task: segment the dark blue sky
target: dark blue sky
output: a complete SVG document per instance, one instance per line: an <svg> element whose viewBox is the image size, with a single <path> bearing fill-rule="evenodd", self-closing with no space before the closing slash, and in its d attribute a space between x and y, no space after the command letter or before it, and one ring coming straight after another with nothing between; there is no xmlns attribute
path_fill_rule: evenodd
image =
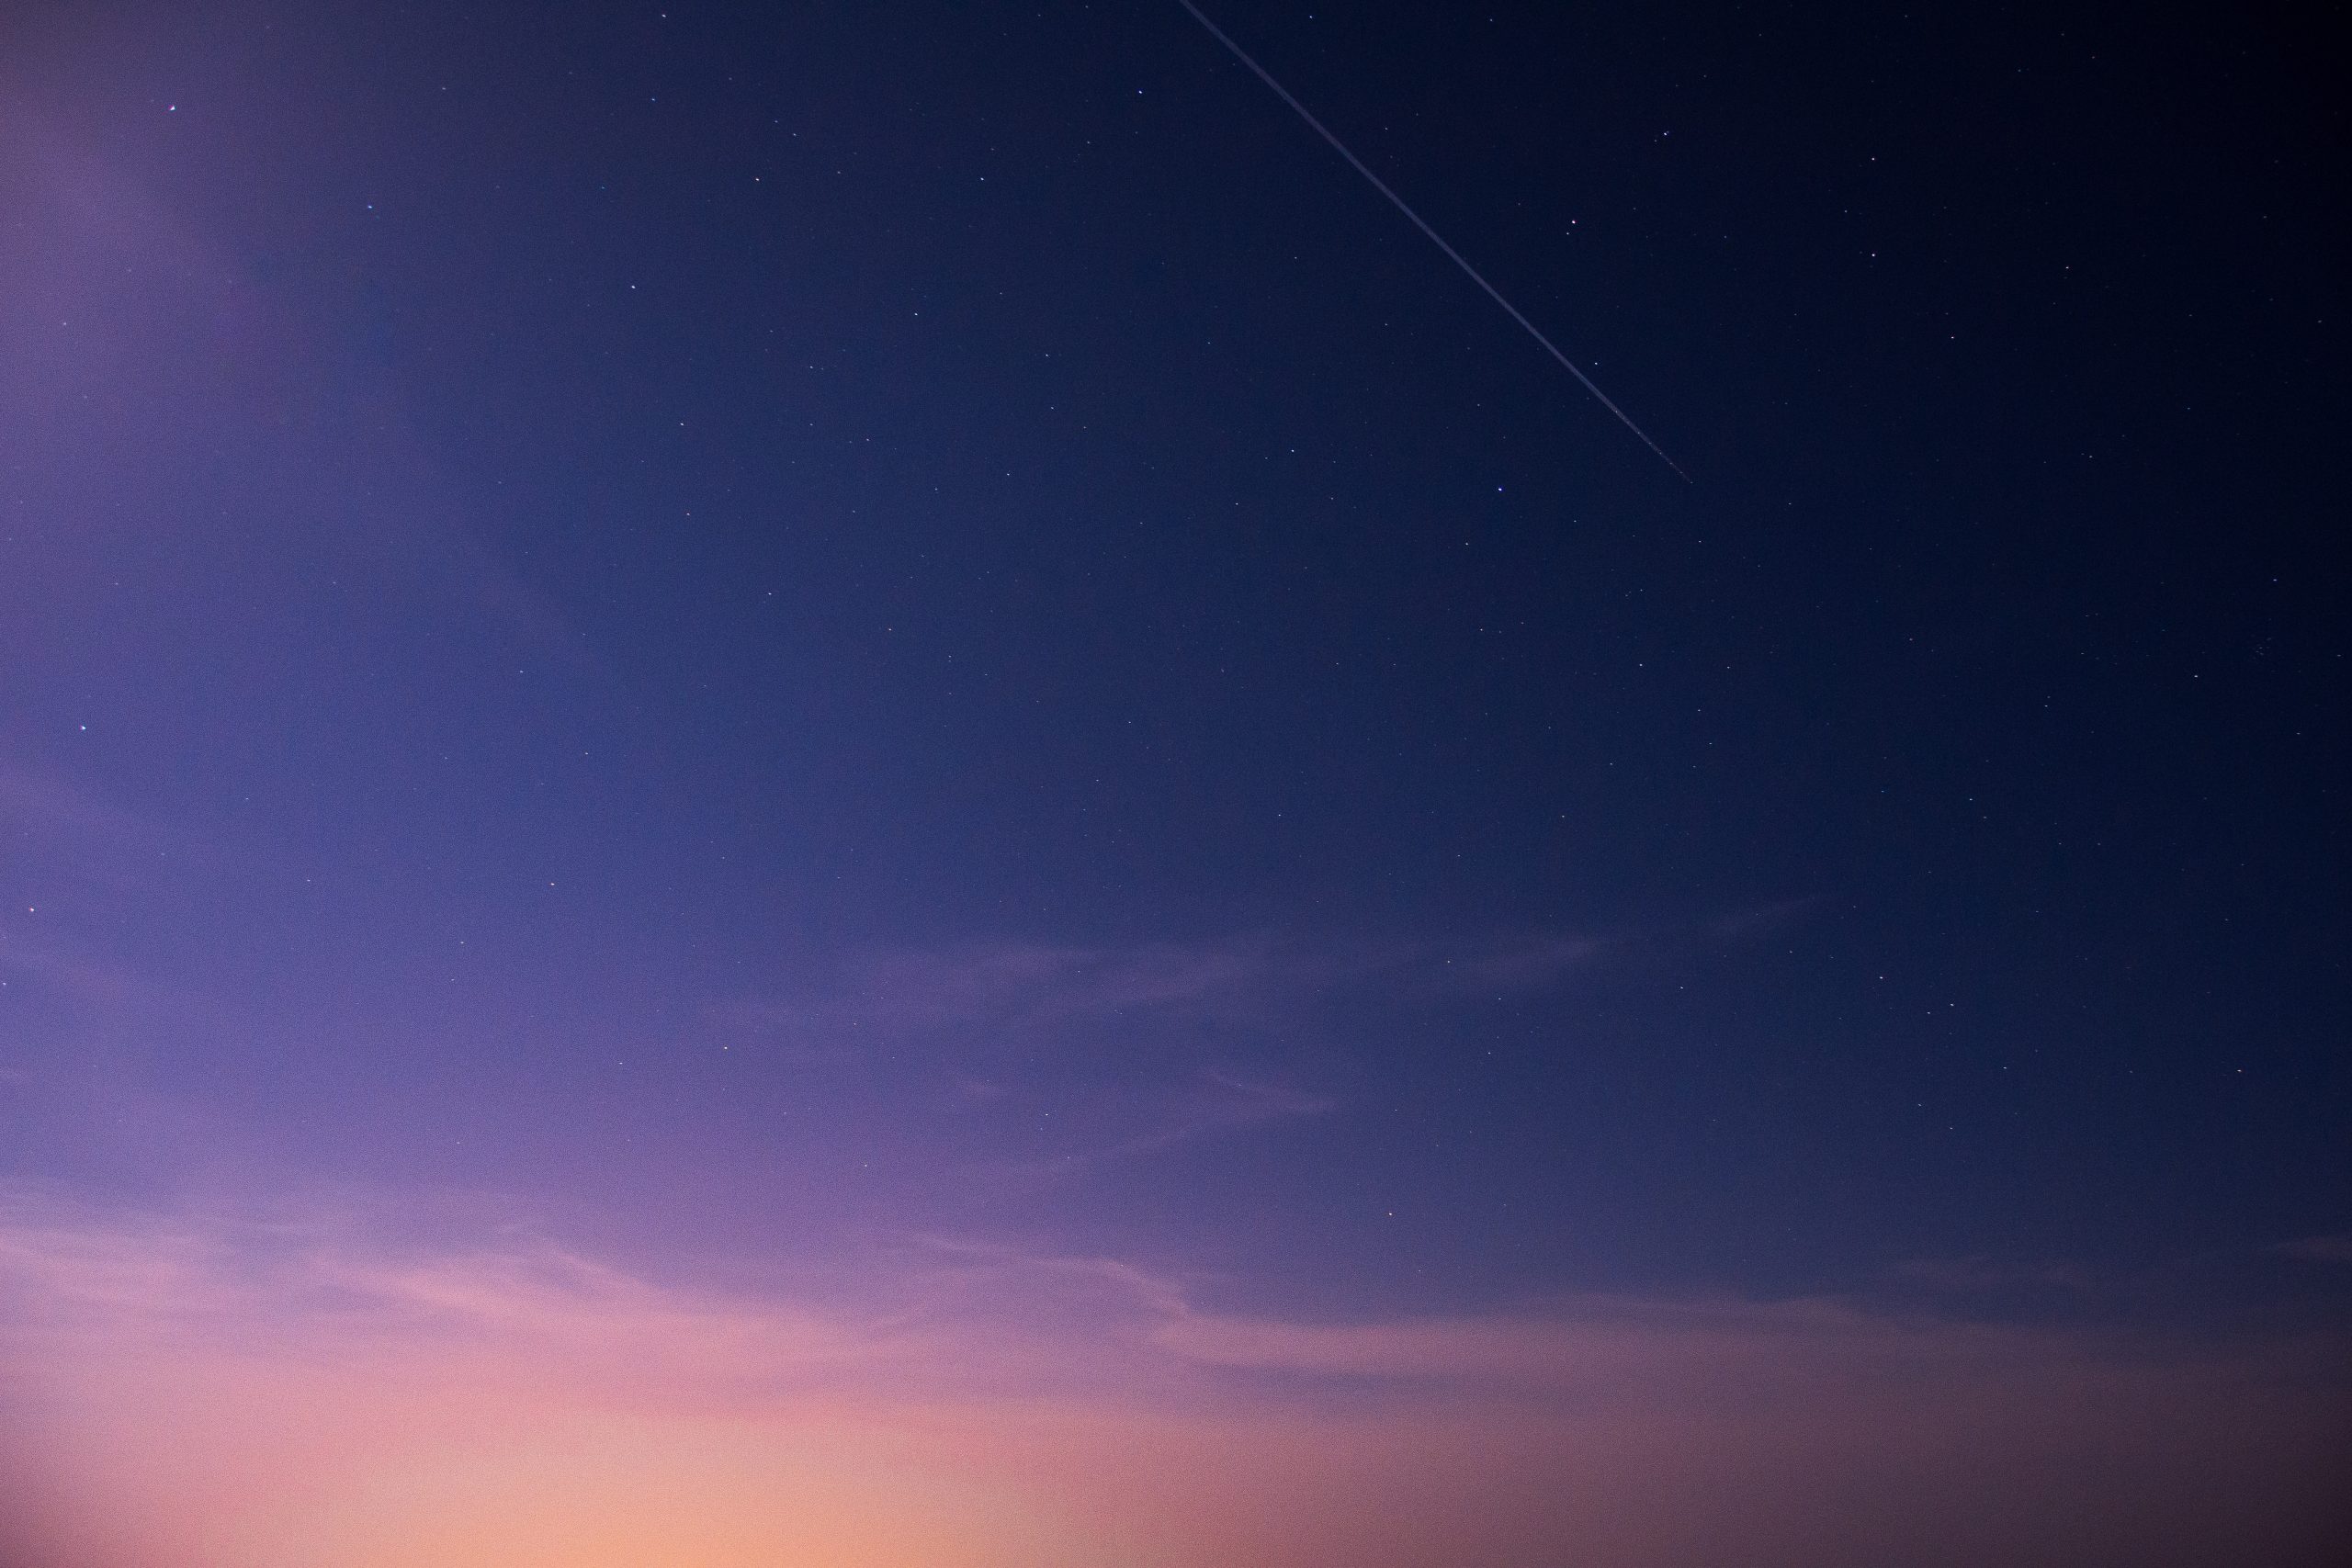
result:
<svg viewBox="0 0 2352 1568"><path fill-rule="evenodd" d="M106 1202L327 1186L516 1194L631 1257L829 1256L910 1235L1012 1238L1212 1275L1211 1300L1317 1318L1482 1310L1566 1291L1896 1294L1967 1269L2001 1312L2341 1315L2346 1228L2345 473L2343 110L2314 40L2276 15L2063 6L1241 5L1217 18L1690 471L1682 484L1173 4L1034 6L22 6L0 37L0 1173Z"/></svg>

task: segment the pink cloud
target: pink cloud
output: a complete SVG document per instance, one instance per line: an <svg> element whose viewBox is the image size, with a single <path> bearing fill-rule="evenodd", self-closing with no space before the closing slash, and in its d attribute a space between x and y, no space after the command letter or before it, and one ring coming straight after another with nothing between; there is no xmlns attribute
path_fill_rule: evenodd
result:
<svg viewBox="0 0 2352 1568"><path fill-rule="evenodd" d="M2352 1537L2352 1513L2327 1483L2348 1429L2342 1344L2171 1345L2143 1337L1891 1318L1846 1303L1697 1303L1588 1297L1512 1315L1339 1325L1203 1313L1178 1284L1114 1261L935 1246L787 1294L657 1282L603 1261L492 1232L466 1245L394 1247L349 1219L135 1221L17 1207L0 1228L0 1560L77 1568L258 1568L649 1563L706 1568L776 1564L1387 1568L1555 1562L1623 1568L1690 1562L2320 1562Z"/></svg>

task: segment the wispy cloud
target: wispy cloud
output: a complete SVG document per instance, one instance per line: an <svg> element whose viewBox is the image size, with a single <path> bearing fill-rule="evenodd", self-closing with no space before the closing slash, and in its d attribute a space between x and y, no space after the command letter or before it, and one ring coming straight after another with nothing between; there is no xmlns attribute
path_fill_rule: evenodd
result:
<svg viewBox="0 0 2352 1568"><path fill-rule="evenodd" d="M2014 1261L1976 1254L1959 1258L1910 1259L1895 1266L1890 1275L1898 1283L1939 1294L1980 1295L2031 1291L2084 1292L2094 1284L2089 1271L2079 1265L2057 1261Z"/></svg>
<svg viewBox="0 0 2352 1568"><path fill-rule="evenodd" d="M84 535L135 516L145 546L160 529L202 530L200 548L216 548L243 532L277 549L332 547L379 587L419 586L502 633L534 658L593 678L612 673L557 604L510 563L491 525L504 502L458 480L387 367L353 343L347 311L320 310L319 298L339 300L356 283L381 289L382 278L310 277L308 288L267 281L183 192L165 191L101 149L103 127L74 125L92 94L59 104L10 96L8 158L0 159L0 198L20 220L0 233L0 328L9 330L13 374L0 378L0 456L9 455L12 436L47 445L32 473L74 475L77 505L60 509ZM222 451L254 455L256 470L280 476L229 507L180 510L195 475L199 488ZM96 391L124 414L139 439L119 442L56 419ZM288 430L332 444L337 463L283 463ZM24 581L40 582L46 560L21 542L10 564ZM322 531L320 517L350 517L358 527ZM134 504L103 505L98 497L135 494Z"/></svg>
<svg viewBox="0 0 2352 1568"><path fill-rule="evenodd" d="M558 1564L654 1561L692 1568L788 1561L961 1565L1272 1562L1376 1568L1551 1561L1623 1568L1696 1561L1836 1564L1915 1560L2318 1563L2352 1536L2352 1517L2324 1462L2349 1415L2338 1342L2168 1345L2120 1331L2040 1329L1876 1312L1852 1303L1570 1298L1501 1314L1344 1324L1203 1311L1182 1283L1116 1260L942 1242L818 1271L799 1292L677 1284L510 1231L397 1244L350 1218L112 1217L14 1203L0 1219L0 1461L22 1502L0 1510L0 1556L79 1564Z"/></svg>
<svg viewBox="0 0 2352 1568"><path fill-rule="evenodd" d="M210 851L198 840L157 818L114 804L57 771L29 767L0 758L0 826L21 871L66 886L74 896L92 889L114 897L146 889L193 863L210 860Z"/></svg>
<svg viewBox="0 0 2352 1568"><path fill-rule="evenodd" d="M1338 999L1379 997L1435 998L1497 990L1531 991L1555 987L1598 960L1606 949L1599 940L1539 931L1449 942L1394 939L1307 939L1253 933L1210 941L1143 942L1120 946L994 942L854 955L776 995L731 1002L715 1010L724 1022L810 1046L854 1052L912 1037L1013 1032L1027 1040L1079 1028L1120 1024L1139 1028L1171 1020L1232 1027L1266 1027L1299 1018Z"/></svg>
<svg viewBox="0 0 2352 1568"><path fill-rule="evenodd" d="M1256 1009L1275 998L1292 997L1318 982L1314 964L1279 952L1268 940L1246 939L1218 944L1146 943L1119 948L988 942L936 950L873 953L847 960L834 978L782 998L738 1004L730 1012L738 1021L800 1036L864 1029L873 1039L989 1024L1036 1028L1170 1010L1210 1014Z"/></svg>
<svg viewBox="0 0 2352 1568"><path fill-rule="evenodd" d="M0 977L45 987L80 1005L101 1010L174 999L171 987L127 958L121 938L127 914L186 894L195 874L219 872L224 860L218 848L153 815L124 807L61 773L0 759L0 842L7 846L10 874L0 908Z"/></svg>
<svg viewBox="0 0 2352 1568"><path fill-rule="evenodd" d="M2302 1237L2278 1245L2273 1250L2282 1256L2301 1261L2324 1264L2352 1264L2352 1233L2333 1233Z"/></svg>
<svg viewBox="0 0 2352 1568"><path fill-rule="evenodd" d="M1272 1082L1255 1081L1207 1069L1163 1094L1156 1111L1136 1130L1089 1142L1081 1141L1051 1154L987 1162L979 1168L989 1177L1029 1181L1081 1176L1106 1166L1170 1151L1204 1141L1279 1122L1324 1116L1338 1104L1330 1096L1306 1092Z"/></svg>

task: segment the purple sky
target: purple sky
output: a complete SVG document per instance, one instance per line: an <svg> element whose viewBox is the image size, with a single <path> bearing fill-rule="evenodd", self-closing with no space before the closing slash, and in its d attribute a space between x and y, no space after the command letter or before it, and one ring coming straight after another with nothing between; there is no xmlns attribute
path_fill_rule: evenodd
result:
<svg viewBox="0 0 2352 1568"><path fill-rule="evenodd" d="M45 1568L409 1563L1320 1564L2333 1562L2352 1525L2326 1478L2351 1441L2352 1178L2346 1147L2344 579L2324 547L2343 491L2340 214L2323 173L2341 121L2296 39L2229 19L1887 17L1866 8L1236 9L1225 25L1693 470L1683 487L1173 6L790 10L116 4L16 6L0 22L0 1562Z"/></svg>

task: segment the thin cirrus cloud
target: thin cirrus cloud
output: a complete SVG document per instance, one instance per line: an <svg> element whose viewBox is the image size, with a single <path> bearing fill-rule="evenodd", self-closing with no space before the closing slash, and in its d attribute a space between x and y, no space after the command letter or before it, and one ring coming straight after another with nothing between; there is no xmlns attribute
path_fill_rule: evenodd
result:
<svg viewBox="0 0 2352 1568"><path fill-rule="evenodd" d="M174 965L157 962L154 931L175 914L247 884L251 867L219 845L154 816L117 806L57 770L25 766L0 755L0 838L8 843L16 897L0 909L0 994L16 1006L13 1032L0 1038L0 1067L38 1062L53 1079L69 1060L85 1076L96 1063L91 1043L119 1036L130 1019L156 1020L183 1030L209 1006Z"/></svg>
<svg viewBox="0 0 2352 1568"><path fill-rule="evenodd" d="M2352 1265L2352 1233L2335 1233L2305 1236L2279 1244L2271 1249L2281 1256L2306 1263L2342 1265Z"/></svg>
<svg viewBox="0 0 2352 1568"><path fill-rule="evenodd" d="M1016 1158L996 1157L979 1162L972 1175L1021 1185L1080 1177L1109 1166L1172 1151L1204 1141L1287 1122L1326 1116L1339 1106L1335 1098L1208 1068L1160 1091L1151 1118L1122 1131L1046 1154ZM1131 1091L1115 1096L1120 1110L1131 1107L1139 1097Z"/></svg>
<svg viewBox="0 0 2352 1568"><path fill-rule="evenodd" d="M1858 1303L1578 1297L1475 1317L1339 1324L1242 1316L1201 1307L1184 1284L1114 1261L948 1243L812 1269L790 1290L663 1282L501 1226L399 1243L351 1212L139 1218L15 1202L0 1220L0 1559L85 1568L661 1563L693 1568L803 1562L929 1567L1272 1562L1376 1568L1570 1561L1598 1568L1687 1562L2310 1563L2346 1519L2324 1460L2347 1429L2341 1343L2170 1343L2120 1331L2033 1328L1876 1310Z"/></svg>
<svg viewBox="0 0 2352 1568"><path fill-rule="evenodd" d="M17 220L0 231L0 320L16 373L0 378L0 457L30 474L9 579L0 580L0 608L37 625L129 576L124 560L177 561L179 572L242 571L248 587L273 581L278 606L262 597L260 621L300 594L299 580L251 572L253 558L329 563L371 603L406 594L461 612L545 664L599 685L615 672L548 597L510 563L492 524L507 501L448 470L422 434L394 355L354 339L348 325L355 289L377 302L368 312L395 342L402 301L385 278L325 265L326 231L224 236L215 215L224 194L177 190L170 175L97 152L115 133L86 119L103 94L63 102L18 91L0 70L0 207ZM70 474L70 490L41 493L42 474Z"/></svg>
<svg viewBox="0 0 2352 1568"><path fill-rule="evenodd" d="M965 1175L994 1186L1058 1181L1214 1140L1326 1116L1339 1101L1296 1071L1267 1069L1283 1043L1345 1040L1344 1013L1374 998L1385 1008L1442 1007L1476 996L1553 988L1593 963L1604 948L1589 939L1541 932L1444 944L1402 939L1318 940L1254 932L1218 940L1086 946L1001 941L835 956L785 993L713 1009L716 1028L805 1066L937 1077L946 1088Z"/></svg>
<svg viewBox="0 0 2352 1568"><path fill-rule="evenodd" d="M1016 1031L1023 1039L1113 1022L1139 1026L1170 1020L1252 1029L1298 1019L1345 986L1351 993L1435 999L1489 990L1538 990L1557 985L1604 955L1606 944L1579 935L1537 932L1449 945L1407 939L1306 940L1258 933L1216 940L1089 946L1004 941L852 954L778 995L734 1001L714 1010L721 1021L820 1051L851 1052L953 1031Z"/></svg>

